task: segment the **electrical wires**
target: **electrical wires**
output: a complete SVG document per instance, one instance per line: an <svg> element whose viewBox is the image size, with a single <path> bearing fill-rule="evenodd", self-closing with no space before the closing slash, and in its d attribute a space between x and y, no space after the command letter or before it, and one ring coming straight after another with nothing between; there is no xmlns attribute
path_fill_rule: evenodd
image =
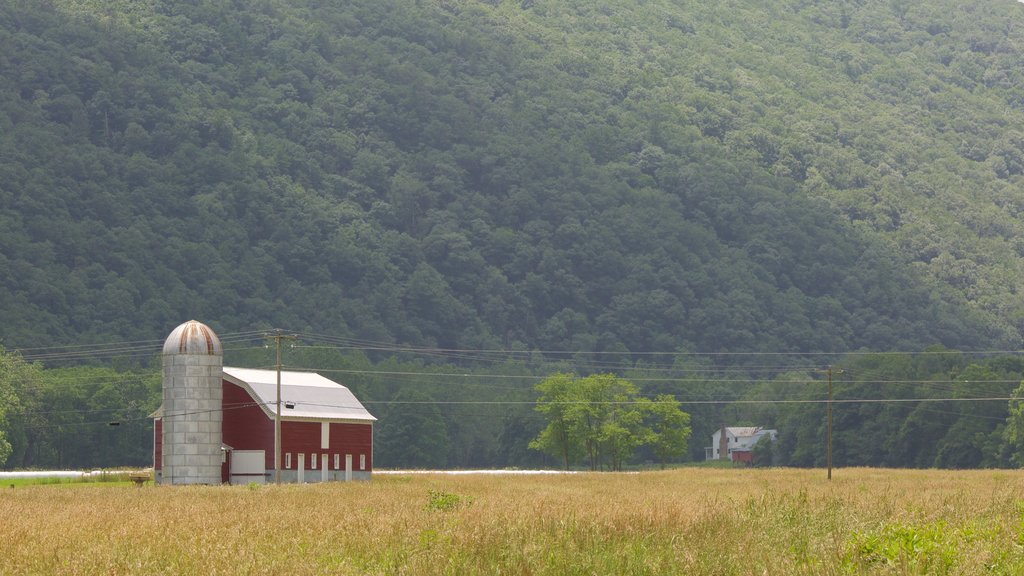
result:
<svg viewBox="0 0 1024 576"><path fill-rule="evenodd" d="M286 365L288 369L332 374L363 387L383 386L392 391L408 386L430 386L438 399L429 401L437 404L530 405L533 385L559 369L583 373L614 372L631 381L651 385L661 393L672 393L684 404L738 405L811 404L825 401L809 397L808 388L821 385L820 365L846 358L852 363L867 356L922 358L980 358L992 356L1021 356L1021 351L993 350L974 351L942 350L868 352L668 352L650 351L628 352L549 350L511 350L420 347L316 333L297 332L292 354L302 365ZM833 399L833 403L873 403L1010 401L1009 392L1021 382L1007 377L958 381L955 374L943 379L911 378L885 379L884 368L865 369L847 368L845 376L835 384L858 397ZM48 366L102 361L123 357L154 357L162 351L160 339L96 344L88 344L18 350L24 360ZM266 340L282 330L252 330L218 335L226 351L245 353L251 359L255 350L266 346ZM86 386L121 383L142 384L145 377L135 372L122 378L106 374L61 377L61 385ZM362 362L354 366L342 360L351 353L385 354L394 357L408 357L408 361ZM338 363L323 365L317 355L323 352L337 352ZM631 357L632 365L601 360L613 355ZM883 388L906 387L901 397L891 397ZM754 386L761 387L763 399L747 398ZM473 388L485 390L471 395L481 399L457 398ZM368 404L399 403L388 399L366 399ZM750 358L763 360L747 365ZM657 360L648 365L643 359Z"/></svg>
<svg viewBox="0 0 1024 576"><path fill-rule="evenodd" d="M37 362L49 364L83 361L95 361L122 358L153 357L161 352L164 340L138 340L121 342L94 344L66 345L62 346L29 348L16 348L12 350L17 353L27 362ZM247 331L218 335L222 345L251 342L262 337L265 331Z"/></svg>

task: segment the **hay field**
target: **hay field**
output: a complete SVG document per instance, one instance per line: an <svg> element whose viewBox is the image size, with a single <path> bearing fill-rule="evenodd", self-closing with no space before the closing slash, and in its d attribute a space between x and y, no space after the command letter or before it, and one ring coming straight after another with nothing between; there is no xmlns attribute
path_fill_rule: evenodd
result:
<svg viewBox="0 0 1024 576"><path fill-rule="evenodd" d="M168 487L111 485L2 487L0 500L0 572L7 574L772 574L1024 574L1024 471L914 471L839 469L830 484L822 470L683 469L660 472L525 476L445 475L376 476L373 482L298 486Z"/></svg>

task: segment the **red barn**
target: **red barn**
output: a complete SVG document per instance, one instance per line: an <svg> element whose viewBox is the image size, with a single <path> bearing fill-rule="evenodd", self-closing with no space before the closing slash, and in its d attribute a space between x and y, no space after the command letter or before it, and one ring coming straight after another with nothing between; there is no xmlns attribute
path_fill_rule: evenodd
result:
<svg viewBox="0 0 1024 576"><path fill-rule="evenodd" d="M281 481L286 482L314 482L338 480L371 479L373 459L373 417L347 388L316 373L281 371ZM224 367L222 371L222 463L221 480L232 484L273 482L275 478L274 459L274 423L277 401L277 371ZM154 414L154 474L159 483L162 470L162 420L164 415L162 408Z"/></svg>

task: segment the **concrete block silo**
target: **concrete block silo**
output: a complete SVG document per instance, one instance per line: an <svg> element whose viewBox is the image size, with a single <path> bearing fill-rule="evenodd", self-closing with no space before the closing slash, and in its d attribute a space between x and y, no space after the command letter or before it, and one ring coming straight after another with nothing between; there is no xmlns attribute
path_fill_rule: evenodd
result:
<svg viewBox="0 0 1024 576"><path fill-rule="evenodd" d="M208 326L192 319L174 329L163 344L162 484L220 484L222 480L222 396L223 348L217 335Z"/></svg>

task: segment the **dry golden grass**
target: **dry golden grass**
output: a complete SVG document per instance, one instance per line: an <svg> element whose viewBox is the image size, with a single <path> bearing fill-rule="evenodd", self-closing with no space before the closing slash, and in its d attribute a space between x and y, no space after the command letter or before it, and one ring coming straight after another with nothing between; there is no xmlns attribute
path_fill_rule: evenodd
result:
<svg viewBox="0 0 1024 576"><path fill-rule="evenodd" d="M738 574L1024 574L1024 471L947 472L841 469L829 484L820 470L757 470L687 469L634 474L581 474L561 476L377 476L372 482L297 486L230 487L32 486L0 491L0 572L7 574Z"/></svg>

